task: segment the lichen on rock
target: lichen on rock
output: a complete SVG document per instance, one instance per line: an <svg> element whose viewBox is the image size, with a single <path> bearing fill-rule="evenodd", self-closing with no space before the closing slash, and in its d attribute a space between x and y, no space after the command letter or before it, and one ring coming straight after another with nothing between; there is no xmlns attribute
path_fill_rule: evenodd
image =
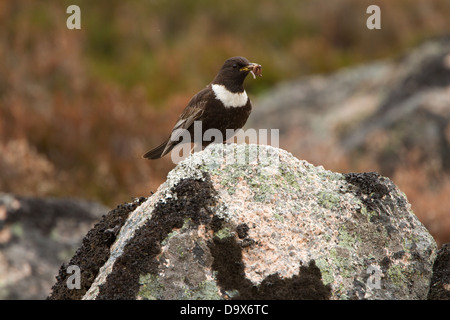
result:
<svg viewBox="0 0 450 320"><path fill-rule="evenodd" d="M291 299L422 299L427 296L437 244L412 212L405 196L390 180L375 173L345 174L331 172L296 158L286 151L268 146L232 145L212 145L186 159L169 173L167 181L150 197L129 215L110 251L110 256L85 295L84 299ZM239 153L247 156L247 162L226 161ZM269 154L269 159L249 161L252 154Z"/></svg>

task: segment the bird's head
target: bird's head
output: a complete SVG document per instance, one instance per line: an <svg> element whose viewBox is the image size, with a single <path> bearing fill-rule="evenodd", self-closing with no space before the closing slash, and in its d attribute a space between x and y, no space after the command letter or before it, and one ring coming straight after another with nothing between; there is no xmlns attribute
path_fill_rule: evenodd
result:
<svg viewBox="0 0 450 320"><path fill-rule="evenodd" d="M245 79L248 74L252 73L253 77L256 78L256 76L262 76L262 68L260 64L249 62L246 58L237 56L227 59L222 66L213 82L213 83L225 85L229 90L234 91L241 91L242 86Z"/></svg>

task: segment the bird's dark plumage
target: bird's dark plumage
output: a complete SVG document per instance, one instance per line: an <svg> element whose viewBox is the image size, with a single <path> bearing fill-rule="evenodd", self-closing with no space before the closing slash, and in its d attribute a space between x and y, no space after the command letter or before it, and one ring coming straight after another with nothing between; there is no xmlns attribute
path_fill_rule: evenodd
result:
<svg viewBox="0 0 450 320"><path fill-rule="evenodd" d="M202 136L207 129L219 129L225 140L229 138L225 134L227 129L232 129L236 130L242 128L246 122L251 111L252 106L243 87L243 83L247 75L251 72L254 77L261 74L261 67L259 64L251 63L244 57L234 57L226 60L216 76L211 83L193 97L183 111L173 129L170 137L160 145L144 154L143 157L149 159L157 159L162 157L168 153L179 143L181 129L186 129L193 138L194 121L202 121ZM207 146L211 141L202 141L203 146Z"/></svg>

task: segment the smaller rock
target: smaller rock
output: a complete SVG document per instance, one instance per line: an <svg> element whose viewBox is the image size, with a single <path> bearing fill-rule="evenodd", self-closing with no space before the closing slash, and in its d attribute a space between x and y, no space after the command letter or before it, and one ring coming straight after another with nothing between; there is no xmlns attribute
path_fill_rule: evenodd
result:
<svg viewBox="0 0 450 320"><path fill-rule="evenodd" d="M444 244L437 254L437 257L433 266L433 275L431 281L430 289L428 295L428 300L450 300L450 243Z"/></svg>
<svg viewBox="0 0 450 320"><path fill-rule="evenodd" d="M108 208L95 202L71 198L60 198L19 196L0 192L0 299L44 299L48 294L54 281L58 267L65 261L72 256L81 243L83 237L100 217L108 212Z"/></svg>

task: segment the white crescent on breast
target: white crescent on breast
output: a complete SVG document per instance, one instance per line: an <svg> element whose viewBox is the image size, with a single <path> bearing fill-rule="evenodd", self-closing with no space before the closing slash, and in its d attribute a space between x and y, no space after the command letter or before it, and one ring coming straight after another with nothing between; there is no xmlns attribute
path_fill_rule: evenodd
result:
<svg viewBox="0 0 450 320"><path fill-rule="evenodd" d="M212 86L212 90L214 91L216 99L220 100L223 104L225 107L230 108L242 107L246 105L248 100L248 98L247 94L245 90L243 92L237 93L231 92L225 88L225 86L217 84L213 84Z"/></svg>

